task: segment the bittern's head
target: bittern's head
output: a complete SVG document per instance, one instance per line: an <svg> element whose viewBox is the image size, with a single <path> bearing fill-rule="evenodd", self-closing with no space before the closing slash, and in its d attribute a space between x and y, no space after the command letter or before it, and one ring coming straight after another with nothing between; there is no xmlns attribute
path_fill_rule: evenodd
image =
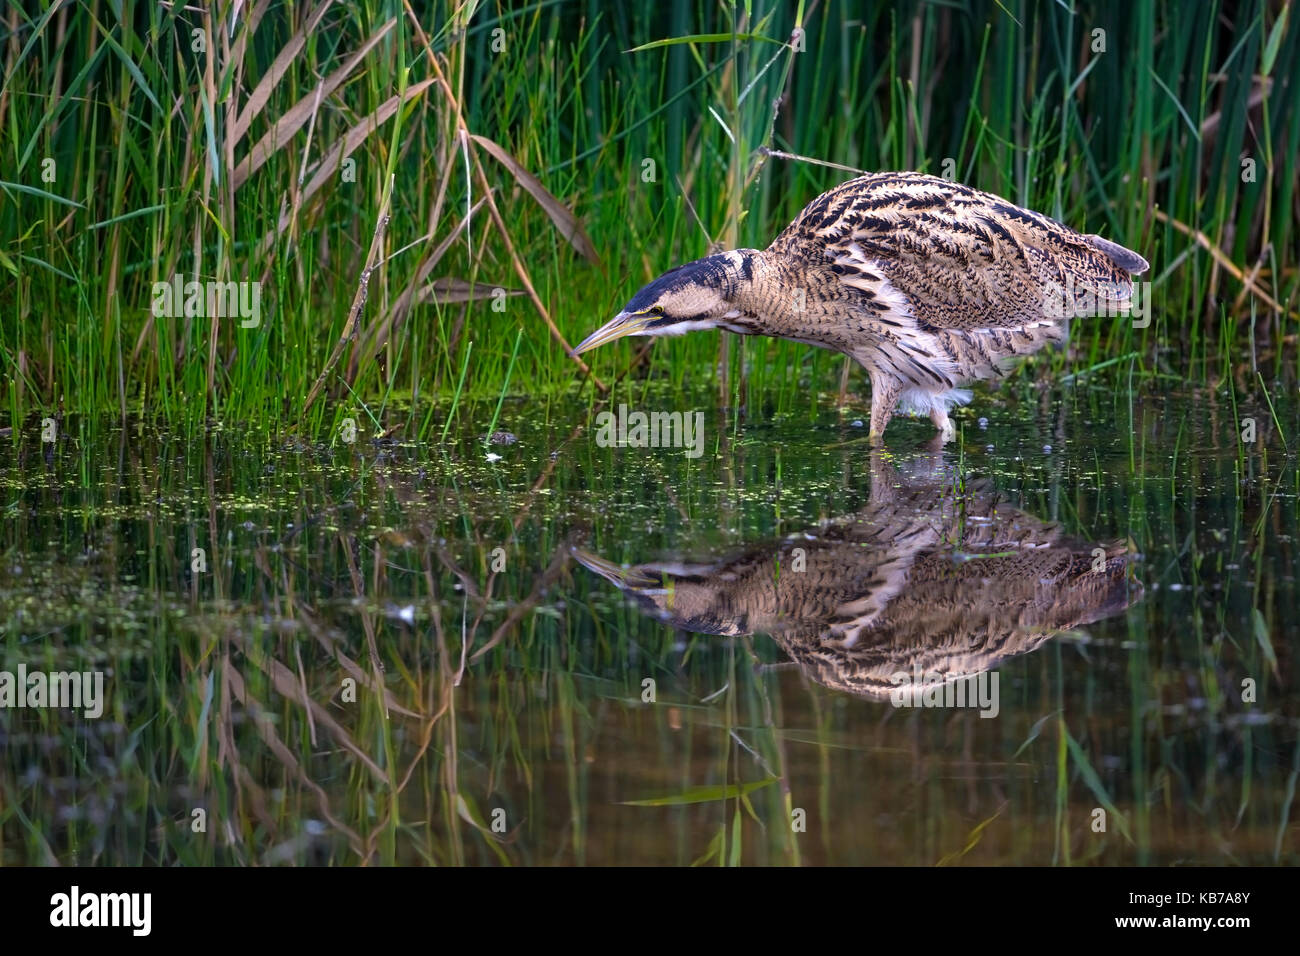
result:
<svg viewBox="0 0 1300 956"><path fill-rule="evenodd" d="M756 250L734 250L713 255L678 266L647 285L634 295L619 314L576 346L573 351L578 354L625 336L679 335L689 331L727 326L727 320L738 317L737 296L747 290L754 274Z"/></svg>

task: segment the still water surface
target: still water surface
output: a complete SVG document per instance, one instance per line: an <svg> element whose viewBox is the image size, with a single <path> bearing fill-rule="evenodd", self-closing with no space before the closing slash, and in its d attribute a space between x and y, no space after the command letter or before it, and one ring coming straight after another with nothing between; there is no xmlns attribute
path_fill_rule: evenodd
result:
<svg viewBox="0 0 1300 956"><path fill-rule="evenodd" d="M934 450L928 423L894 424L887 453L870 449L859 417L822 405L779 416L718 409L715 394L629 396L632 407L703 411L703 450L600 447L589 406L507 402L498 426L518 440L483 446L487 420L444 448L395 440L315 445L218 429L191 439L136 426L64 424L64 437L44 446L34 425L0 456L0 671L102 673L103 711L8 706L0 710L0 864L375 863L1297 864L1300 840L1293 800L1300 759L1294 665L1300 638L1296 577L1300 487L1267 407L1237 407L1211 390L1133 396L1079 381L1030 400L982 395L962 416L963 441ZM1277 408L1288 442L1300 435L1293 402ZM1257 416L1258 441L1242 445L1237 420Z"/></svg>

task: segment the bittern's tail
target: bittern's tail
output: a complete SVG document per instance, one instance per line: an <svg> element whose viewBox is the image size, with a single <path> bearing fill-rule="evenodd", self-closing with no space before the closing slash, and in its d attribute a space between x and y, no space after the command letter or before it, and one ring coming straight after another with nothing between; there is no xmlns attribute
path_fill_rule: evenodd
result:
<svg viewBox="0 0 1300 956"><path fill-rule="evenodd" d="M1117 265L1133 275L1139 275L1149 270L1149 263L1140 255L1120 245L1094 234L1085 237L1092 246L1106 255Z"/></svg>

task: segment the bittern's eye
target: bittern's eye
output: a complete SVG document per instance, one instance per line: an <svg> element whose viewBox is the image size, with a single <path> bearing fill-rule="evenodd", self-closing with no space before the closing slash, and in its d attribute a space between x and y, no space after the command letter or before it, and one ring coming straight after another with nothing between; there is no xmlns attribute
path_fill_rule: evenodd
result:
<svg viewBox="0 0 1300 956"><path fill-rule="evenodd" d="M664 313L662 306L657 305L652 307L649 311L651 314L658 315L663 315Z"/></svg>

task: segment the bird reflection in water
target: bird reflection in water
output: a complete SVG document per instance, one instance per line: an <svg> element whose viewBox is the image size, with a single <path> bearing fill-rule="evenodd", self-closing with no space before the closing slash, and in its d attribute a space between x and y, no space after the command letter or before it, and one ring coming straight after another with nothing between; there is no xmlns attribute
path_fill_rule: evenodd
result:
<svg viewBox="0 0 1300 956"><path fill-rule="evenodd" d="M1001 662L1033 651L1060 632L1119 614L1142 597L1142 587L1131 572L1136 555L1126 541L1090 542L1067 536L1058 527L1005 504L989 480L959 481L937 454L891 464L879 450L871 458L872 484L867 508L723 560L697 565L650 563L625 568L576 547L573 557L635 599L643 610L682 630L726 636L768 634L806 675L829 688L903 705L954 704L954 689L988 676Z"/></svg>

